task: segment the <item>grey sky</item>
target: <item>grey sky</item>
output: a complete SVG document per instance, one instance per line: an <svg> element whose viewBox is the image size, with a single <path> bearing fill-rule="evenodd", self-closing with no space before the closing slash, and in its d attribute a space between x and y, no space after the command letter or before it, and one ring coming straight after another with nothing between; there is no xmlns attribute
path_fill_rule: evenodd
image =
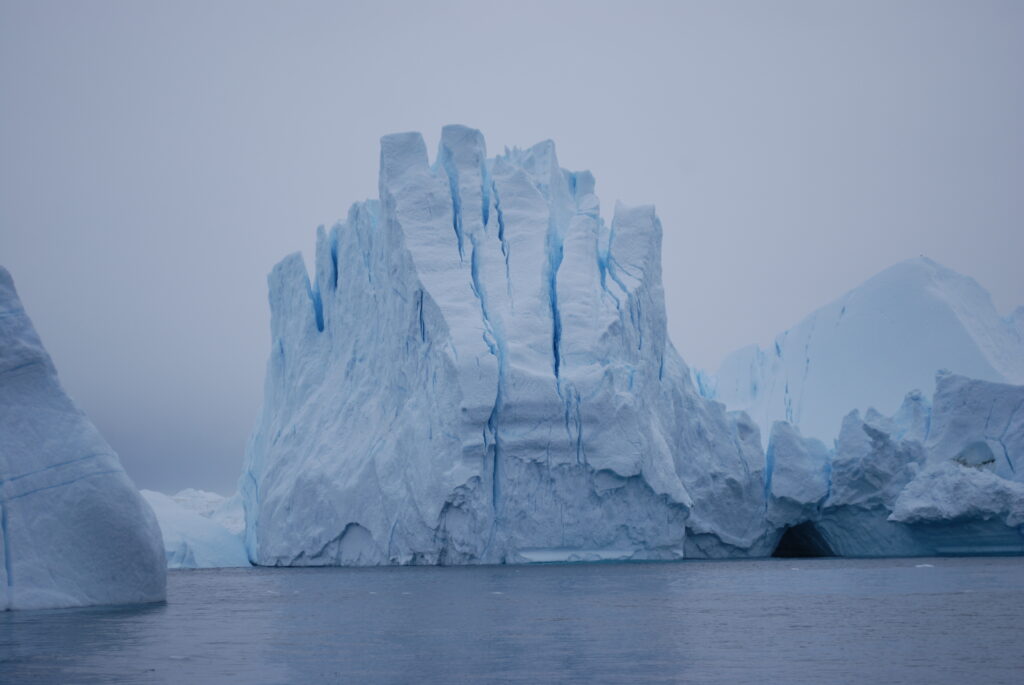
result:
<svg viewBox="0 0 1024 685"><path fill-rule="evenodd" d="M376 195L378 138L385 133L419 129L433 149L446 122L481 128L492 151L553 138L563 167L593 170L606 217L616 201L656 204L664 226L665 284L672 338L688 363L713 368L729 350L770 336L895 261L923 254L981 281L1003 313L1024 302L1024 2L458 2L454 3L0 2L0 263L8 267L70 393L98 424L140 486L171 491L187 486L232 491L260 400L269 336L265 276L275 261L298 248L310 255L316 226L343 217L352 202Z"/></svg>

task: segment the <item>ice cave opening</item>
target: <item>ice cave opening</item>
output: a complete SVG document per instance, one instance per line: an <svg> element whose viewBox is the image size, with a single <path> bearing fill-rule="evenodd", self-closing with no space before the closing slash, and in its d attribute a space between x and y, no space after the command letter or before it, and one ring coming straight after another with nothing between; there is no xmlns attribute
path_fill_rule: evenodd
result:
<svg viewBox="0 0 1024 685"><path fill-rule="evenodd" d="M773 553L772 557L793 558L830 557L835 555L824 536L813 522L807 521L798 525L786 528Z"/></svg>

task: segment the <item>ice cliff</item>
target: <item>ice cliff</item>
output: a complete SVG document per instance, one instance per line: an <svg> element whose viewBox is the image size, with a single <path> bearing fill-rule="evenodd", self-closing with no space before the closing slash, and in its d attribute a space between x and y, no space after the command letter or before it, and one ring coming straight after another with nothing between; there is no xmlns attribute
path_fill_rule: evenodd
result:
<svg viewBox="0 0 1024 685"><path fill-rule="evenodd" d="M769 475L766 489L769 518L782 536L780 548L810 553L849 556L912 556L946 554L1024 554L1024 387L977 380L944 372L937 375L935 395L930 405L919 391L910 392L895 415L887 418L871 408L863 416L856 410L844 417L834 449L827 451L819 441L803 437L784 421L774 424L768 450Z"/></svg>
<svg viewBox="0 0 1024 685"><path fill-rule="evenodd" d="M988 293L975 281L925 258L916 258L890 267L840 298L810 314L794 328L777 336L767 350L753 345L731 354L713 376L697 374L703 395L723 402L731 409L746 410L761 427L783 420L799 428L802 434L831 443L840 420L852 408L874 407L885 414L891 414L906 391L916 388L930 396L936 372L943 369L975 379L1012 384L1024 384L1024 307L1008 318L999 317Z"/></svg>
<svg viewBox="0 0 1024 685"><path fill-rule="evenodd" d="M2 609L32 609L161 601L165 596L166 570L159 529L154 515L122 468L117 456L89 420L64 393L52 363L21 304L9 273L0 267L0 588Z"/></svg>
<svg viewBox="0 0 1024 685"><path fill-rule="evenodd" d="M276 265L269 277L272 330L263 407L249 445L240 486L246 513L246 545L253 562L269 565L486 563L584 559L664 559L770 553L764 514L764 458L756 425L697 394L685 364L668 340L661 277L661 227L652 207L616 207L610 226L601 220L592 174L560 169L551 141L488 159L480 132L460 126L447 126L432 166L419 133L389 135L381 140L379 198L354 205L344 222L318 232L312 280L298 253Z"/></svg>

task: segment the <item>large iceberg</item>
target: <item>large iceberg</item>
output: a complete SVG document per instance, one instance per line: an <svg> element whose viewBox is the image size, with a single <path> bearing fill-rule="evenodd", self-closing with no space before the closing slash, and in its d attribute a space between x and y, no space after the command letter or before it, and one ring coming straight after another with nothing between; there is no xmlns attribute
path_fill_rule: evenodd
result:
<svg viewBox="0 0 1024 685"><path fill-rule="evenodd" d="M161 529L168 569L240 567L250 565L241 534L242 528L236 526L237 519L231 508L232 501L214 493L189 488L173 496L144 489L140 492L154 510Z"/></svg>
<svg viewBox="0 0 1024 685"><path fill-rule="evenodd" d="M64 393L52 363L21 304L9 273L0 267L0 584L3 609L31 609L162 601L165 597L166 567L157 520L122 468L117 456L89 420Z"/></svg>
<svg viewBox="0 0 1024 685"><path fill-rule="evenodd" d="M974 379L1011 384L1024 384L1024 307L1008 318L999 317L988 292L975 281L925 258L915 258L890 267L838 299L810 314L794 328L778 335L767 350L753 345L729 355L713 377L698 373L698 382L704 395L723 402L731 409L747 411L760 426L783 420L799 428L802 434L831 443L837 424L850 409L873 407L886 415L894 412L901 397L913 387L931 395L935 373L942 368Z"/></svg>
<svg viewBox="0 0 1024 685"><path fill-rule="evenodd" d="M1024 554L1024 387L988 382L943 372L937 375L935 395L930 406L920 391L910 392L895 415L889 418L870 408L863 417L856 409L845 417L834 450L828 451L814 438L802 438L796 430L782 421L774 425L768 449L768 513L781 539L780 548L789 552L851 556L910 556L948 554ZM781 475L785 486L776 486Z"/></svg>
<svg viewBox="0 0 1024 685"><path fill-rule="evenodd" d="M978 284L924 259L898 264L778 338L772 352L748 349L727 361L717 379L697 373L701 393L667 336L661 278L661 226L651 207L616 207L610 226L601 221L591 173L561 170L550 141L488 159L479 131L449 125L432 166L419 133L383 137L378 199L353 205L345 222L318 231L312 279L298 253L285 258L270 273L271 343L263 406L247 450L240 491L246 517L245 544L250 561L265 565L440 564L821 554L860 556L1023 552L1024 388L1001 382L1024 378L1020 331L1024 310L1002 320ZM755 413L770 429L766 453L758 425L745 411L728 411L714 396ZM901 407L889 404L915 386ZM945 366L974 377L940 373Z"/></svg>
<svg viewBox="0 0 1024 685"><path fill-rule="evenodd" d="M262 411L250 441L240 487L246 513L246 543L251 560L264 565L441 564L603 559L674 559L684 556L727 556L770 553L764 510L764 458L758 428L746 417L700 397L667 335L661 276L661 227L652 207L616 207L610 226L601 220L592 174L560 169L551 141L488 159L480 132L461 126L444 127L438 155L431 166L422 137L414 132L383 137L378 199L353 205L346 221L318 234L312 281L298 253L276 265L269 277L272 338Z"/></svg>

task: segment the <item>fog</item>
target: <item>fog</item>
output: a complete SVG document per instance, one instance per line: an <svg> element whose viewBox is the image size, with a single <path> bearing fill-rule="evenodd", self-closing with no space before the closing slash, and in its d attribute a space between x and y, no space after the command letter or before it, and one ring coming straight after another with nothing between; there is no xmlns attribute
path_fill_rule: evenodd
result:
<svg viewBox="0 0 1024 685"><path fill-rule="evenodd" d="M765 340L892 263L922 254L980 280L1003 313L1024 302L1024 2L620 2L276 3L0 2L0 261L10 272L68 390L108 439L139 486L172 492L188 485L230 493L240 472L244 446L259 407L270 335L265 276L277 260L298 249L311 256L316 226L344 217L351 203L376 195L379 136L418 129L435 150L442 124L462 123L482 129L491 152L553 138L563 167L594 172L606 219L616 202L655 204L663 223L665 291L672 339L689 364L711 369L734 348Z"/></svg>

